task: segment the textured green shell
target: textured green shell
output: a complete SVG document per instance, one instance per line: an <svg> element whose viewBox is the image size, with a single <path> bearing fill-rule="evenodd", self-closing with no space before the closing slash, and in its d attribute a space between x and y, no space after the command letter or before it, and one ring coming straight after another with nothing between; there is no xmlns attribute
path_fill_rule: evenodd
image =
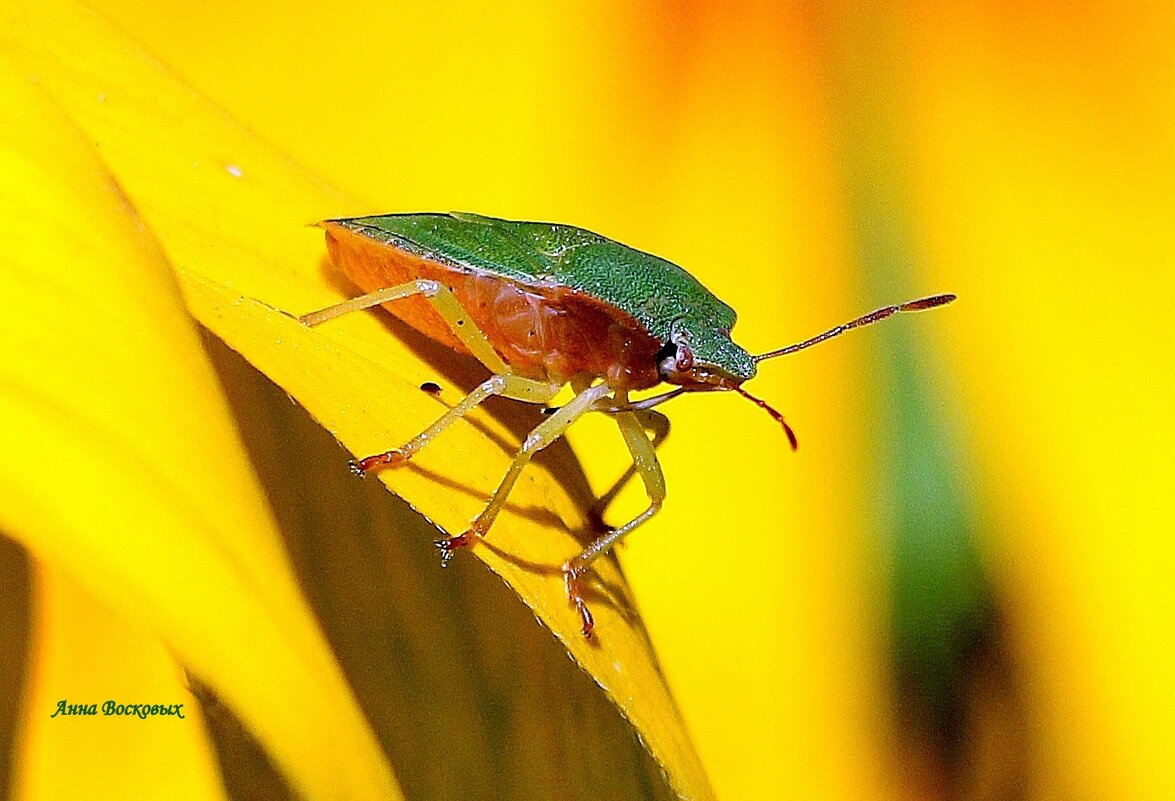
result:
<svg viewBox="0 0 1175 801"><path fill-rule="evenodd" d="M332 220L337 224L403 250L471 270L497 275L528 285L565 287L585 293L632 315L650 334L667 343L672 333L684 338L693 352L695 363L717 368L730 375L745 380L755 375L755 364L750 355L729 338L737 316L732 308L717 298L685 270L664 259L634 249L581 228L559 224L510 221L466 213L399 214Z"/></svg>

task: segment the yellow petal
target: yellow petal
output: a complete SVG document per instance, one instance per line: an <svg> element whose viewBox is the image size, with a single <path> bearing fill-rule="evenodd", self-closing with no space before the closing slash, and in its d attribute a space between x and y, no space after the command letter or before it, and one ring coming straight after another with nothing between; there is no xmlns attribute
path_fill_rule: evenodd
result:
<svg viewBox="0 0 1175 801"><path fill-rule="evenodd" d="M203 801L224 798L216 762L206 738L199 707L185 686L182 672L156 634L112 612L57 568L43 562L36 583L36 649L29 666L30 684L25 695L20 750L19 786L13 789L12 798L90 798L156 799L165 786L169 798ZM134 715L107 714L106 703L175 706L175 713L141 718ZM67 711L69 706L90 707L87 715L74 715Z"/></svg>
<svg viewBox="0 0 1175 801"><path fill-rule="evenodd" d="M0 317L0 418L3 422L0 527L111 607L159 636L195 674L209 681L258 736L296 787L318 798L394 798L398 794L388 768L292 579L273 524L163 255L87 141L34 85L3 63L0 82L0 238L5 244L5 268L0 274L6 310ZM0 30L10 35L12 21L6 17Z"/></svg>
<svg viewBox="0 0 1175 801"><path fill-rule="evenodd" d="M364 455L403 442L444 408L418 390L420 382L437 379L438 366L421 360L420 351L444 361L434 348L409 349L372 316L359 315L309 331L282 312L302 313L329 303L349 291L323 266L320 233L304 225L326 217L370 211L330 190L199 99L99 21L70 4L33 5L9 19L3 43L46 86L101 149L103 156L177 267L190 310L202 322L294 396L354 453ZM559 565L582 546L570 532L582 530L583 485L559 483L545 467L528 469L492 534L493 549L478 546L473 552L504 578L619 706L682 795L708 797L710 790L614 564L602 564L598 572L609 597L595 603L599 643L587 643L564 597ZM462 531L506 469L516 437L490 416L477 415L474 425L459 425L419 459L422 470L404 470L383 474L390 486L450 532ZM472 374L460 362L446 361L466 381Z"/></svg>

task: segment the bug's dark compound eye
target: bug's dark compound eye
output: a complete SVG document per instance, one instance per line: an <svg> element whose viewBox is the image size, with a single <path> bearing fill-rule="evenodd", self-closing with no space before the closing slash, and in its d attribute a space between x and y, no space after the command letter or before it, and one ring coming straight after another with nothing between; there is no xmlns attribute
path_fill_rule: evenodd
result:
<svg viewBox="0 0 1175 801"><path fill-rule="evenodd" d="M434 382L426 381L420 385L420 389L426 393L435 396L439 395L441 393L442 389L440 385Z"/></svg>
<svg viewBox="0 0 1175 801"><path fill-rule="evenodd" d="M673 374L687 373L694 367L694 356L692 350L681 332L676 330L676 324L671 329L669 340L656 355L659 372L663 378Z"/></svg>
<svg viewBox="0 0 1175 801"><path fill-rule="evenodd" d="M672 343L667 343L655 356L659 374L663 377L677 370L678 346Z"/></svg>
<svg viewBox="0 0 1175 801"><path fill-rule="evenodd" d="M686 343L682 342L675 343L671 342L663 347L656 355L658 371L663 380L670 380L674 377L691 371L694 365L694 357L692 351Z"/></svg>

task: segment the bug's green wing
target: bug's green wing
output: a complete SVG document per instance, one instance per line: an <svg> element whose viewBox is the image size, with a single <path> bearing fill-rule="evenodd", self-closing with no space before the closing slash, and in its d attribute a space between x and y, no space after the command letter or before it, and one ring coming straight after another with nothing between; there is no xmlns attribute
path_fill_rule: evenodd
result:
<svg viewBox="0 0 1175 801"><path fill-rule="evenodd" d="M500 276L525 283L549 283L554 281L552 261L517 230L521 224L468 214L421 213L417 214L396 214L344 219L332 221L377 240L418 255L469 269Z"/></svg>
<svg viewBox="0 0 1175 801"><path fill-rule="evenodd" d="M631 315L659 340L668 341L672 331L685 335L696 359L743 378L754 376L755 368L750 356L729 339L736 313L682 268L666 260L580 228L561 224L511 221L467 213L385 215L333 221L378 240L420 255L529 284L567 287L595 297Z"/></svg>

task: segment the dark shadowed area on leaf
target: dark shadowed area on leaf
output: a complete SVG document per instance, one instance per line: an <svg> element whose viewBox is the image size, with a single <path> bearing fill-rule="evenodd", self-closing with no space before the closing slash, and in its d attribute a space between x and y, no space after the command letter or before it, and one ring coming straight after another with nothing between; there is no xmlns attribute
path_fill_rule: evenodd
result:
<svg viewBox="0 0 1175 801"><path fill-rule="evenodd" d="M12 779L19 719L29 656L31 603L31 583L28 557L21 547L0 533L0 600L0 798L7 797Z"/></svg>

